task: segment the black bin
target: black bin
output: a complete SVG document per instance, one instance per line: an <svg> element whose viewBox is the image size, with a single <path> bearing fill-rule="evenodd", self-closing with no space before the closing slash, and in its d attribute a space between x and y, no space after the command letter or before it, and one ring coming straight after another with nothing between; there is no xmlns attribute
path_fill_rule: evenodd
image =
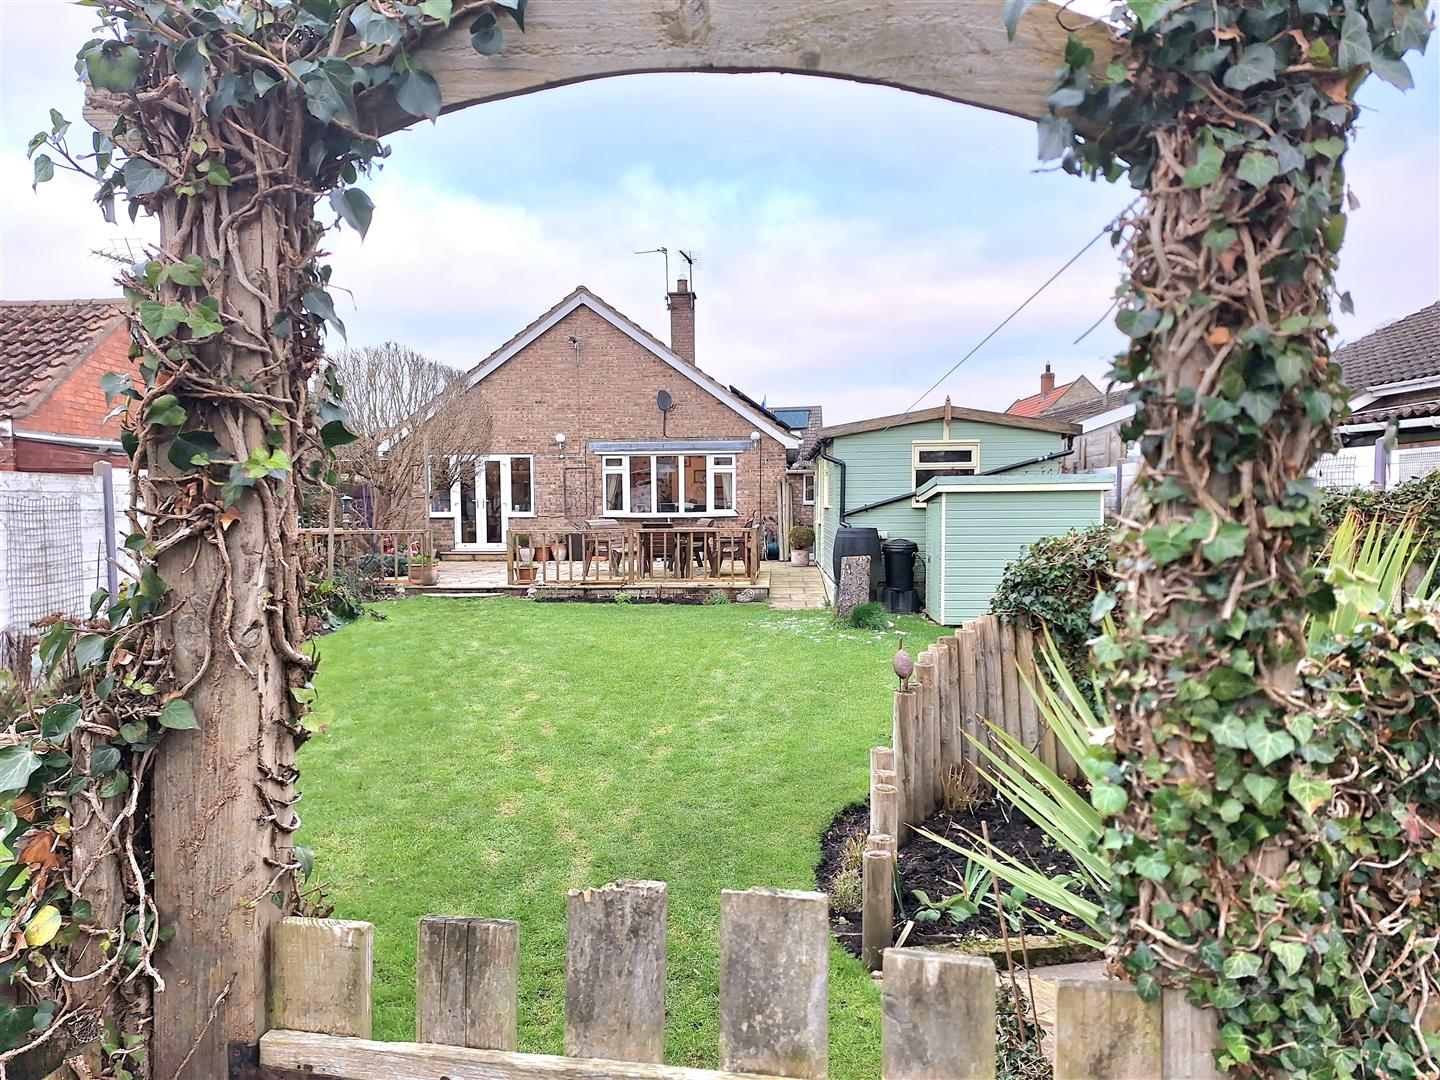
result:
<svg viewBox="0 0 1440 1080"><path fill-rule="evenodd" d="M915 587L915 563L918 553L918 545L911 540L900 538L886 540L882 547L884 566L884 576L887 589L897 592L909 591Z"/></svg>
<svg viewBox="0 0 1440 1080"><path fill-rule="evenodd" d="M838 589L841 575L843 557L866 555L870 557L870 583L869 598L874 599L881 575L881 544L878 530L874 528L849 526L842 526L837 530L833 546L833 578Z"/></svg>

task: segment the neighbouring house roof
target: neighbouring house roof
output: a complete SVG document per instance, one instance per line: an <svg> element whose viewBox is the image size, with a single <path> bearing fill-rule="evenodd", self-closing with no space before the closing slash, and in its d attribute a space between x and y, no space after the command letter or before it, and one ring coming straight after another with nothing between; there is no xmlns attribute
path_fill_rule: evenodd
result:
<svg viewBox="0 0 1440 1080"><path fill-rule="evenodd" d="M0 301L0 416L22 417L37 408L64 379L112 329L124 323L126 308L123 299L79 299L58 301Z"/></svg>
<svg viewBox="0 0 1440 1080"><path fill-rule="evenodd" d="M1432 304L1341 347L1334 352L1334 360L1341 365L1343 380L1352 393L1416 379L1440 376L1440 300Z"/></svg>
<svg viewBox="0 0 1440 1080"><path fill-rule="evenodd" d="M1128 390L1121 388L1106 390L1098 396L1075 404L1055 408L1045 413L1047 419L1059 420L1080 423L1093 417L1128 404L1127 398Z"/></svg>
<svg viewBox="0 0 1440 1080"><path fill-rule="evenodd" d="M1049 391L1045 391L1016 400L1004 411L1014 415L1037 417L1047 414L1050 409L1057 407L1070 392L1083 386L1093 393L1099 392L1086 376L1082 375L1067 383L1056 386ZM1050 371L1047 364L1046 372Z"/></svg>
<svg viewBox="0 0 1440 1080"><path fill-rule="evenodd" d="M1065 435L1079 435L1082 429L1078 424L1046 418L1026 417L1007 412L997 412L944 404L937 407L880 417L823 428L818 432L816 439L804 456L811 458L817 455L823 442L844 436L942 419L948 414L951 419L1050 432Z"/></svg>
<svg viewBox="0 0 1440 1080"><path fill-rule="evenodd" d="M808 406L796 406L776 407L770 410L775 415L793 431L800 435L801 439L799 458L802 463L808 456L808 452L818 439L823 428L823 408L817 404Z"/></svg>
<svg viewBox="0 0 1440 1080"><path fill-rule="evenodd" d="M1357 409L1343 422L1342 427L1364 424L1375 424L1429 418L1440 426L1440 388L1433 387L1428 389L1382 396Z"/></svg>
<svg viewBox="0 0 1440 1080"><path fill-rule="evenodd" d="M579 307L585 306L699 387L749 421L757 428L788 449L796 449L801 441L769 412L732 388L727 388L681 357L656 337L587 288L581 285L488 356L469 373L468 386L474 387L505 363Z"/></svg>

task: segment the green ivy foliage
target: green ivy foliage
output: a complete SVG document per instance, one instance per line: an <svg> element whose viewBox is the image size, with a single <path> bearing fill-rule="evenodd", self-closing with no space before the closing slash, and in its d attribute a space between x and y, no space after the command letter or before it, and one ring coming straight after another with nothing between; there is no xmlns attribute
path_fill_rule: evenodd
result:
<svg viewBox="0 0 1440 1080"><path fill-rule="evenodd" d="M1115 567L1113 553L1114 529L1108 525L1097 525L1038 540L1004 568L999 586L991 599L990 610L993 614L1024 617L1033 629L1048 627L1071 672L1080 680L1088 683L1089 641L1099 631L1092 620L1097 596L1111 592Z"/></svg>
<svg viewBox="0 0 1440 1080"><path fill-rule="evenodd" d="M1431 22L1415 0L1132 0L1116 9L1125 33L1113 55L1092 37L1073 36L1040 138L1041 156L1078 175L1128 181L1145 194L1143 204L1117 236L1130 269L1115 322L1131 343L1115 363L1114 378L1132 383L1138 413L1126 433L1142 450L1140 525L1120 537L1115 633L1098 638L1094 652L1114 708L1116 761L1104 789L1127 794L1103 807L1108 824L1101 845L1116 873L1107 903L1114 953L1146 997L1171 984L1220 1013L1224 1044L1219 1063L1238 1074L1303 1077L1436 1075L1403 1008L1356 1012L1361 1000L1401 1001L1391 975L1346 948L1369 894L1353 873L1344 811L1328 796L1343 765L1338 733L1323 721L1325 695L1302 678L1304 614L1333 604L1332 588L1310 565L1325 534L1318 493L1306 475L1316 454L1331 448L1344 397L1328 346L1333 275L1347 220L1343 160L1356 112L1354 90L1371 72L1404 89L1411 81L1402 56L1425 45Z"/></svg>

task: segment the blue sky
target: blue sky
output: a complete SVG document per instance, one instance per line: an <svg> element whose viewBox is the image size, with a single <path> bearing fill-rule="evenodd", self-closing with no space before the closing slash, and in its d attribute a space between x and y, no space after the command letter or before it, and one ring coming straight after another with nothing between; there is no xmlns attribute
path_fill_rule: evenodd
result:
<svg viewBox="0 0 1440 1080"><path fill-rule="evenodd" d="M393 157L366 186L379 206L367 241L339 233L330 245L352 343L399 339L457 367L472 365L582 281L663 338L668 336L661 257L632 253L661 245L703 252L696 279L699 362L710 373L774 404L821 403L832 422L903 409L1125 206L1129 191L1037 170L1033 124L892 89L797 76L654 75L581 84L477 107L392 137ZM76 116L80 97L70 66L91 16L58 0L0 0L0 244L0 295L7 299L111 294L111 268L89 250L153 234L146 224L106 227L86 204L87 184L68 179L31 194L23 144L53 104ZM1339 324L1347 338L1436 300L1440 285L1440 45L1414 66L1418 86L1404 95L1373 78L1361 92L1365 110L1348 177L1362 207L1352 215L1341 274L1358 310ZM994 409L1034 390L1047 360L1062 380L1083 373L1099 381L1120 342L1108 321L1078 344L1072 342L1108 307L1120 267L1103 240L929 398Z"/></svg>

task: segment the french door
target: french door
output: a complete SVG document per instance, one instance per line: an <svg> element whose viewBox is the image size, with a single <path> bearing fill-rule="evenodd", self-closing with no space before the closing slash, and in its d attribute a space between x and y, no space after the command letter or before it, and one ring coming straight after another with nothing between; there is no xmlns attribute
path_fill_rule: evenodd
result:
<svg viewBox="0 0 1440 1080"><path fill-rule="evenodd" d="M456 507L454 546L460 550L497 552L504 551L512 517L534 517L533 459L528 456L487 456L459 468L452 484L452 505Z"/></svg>

